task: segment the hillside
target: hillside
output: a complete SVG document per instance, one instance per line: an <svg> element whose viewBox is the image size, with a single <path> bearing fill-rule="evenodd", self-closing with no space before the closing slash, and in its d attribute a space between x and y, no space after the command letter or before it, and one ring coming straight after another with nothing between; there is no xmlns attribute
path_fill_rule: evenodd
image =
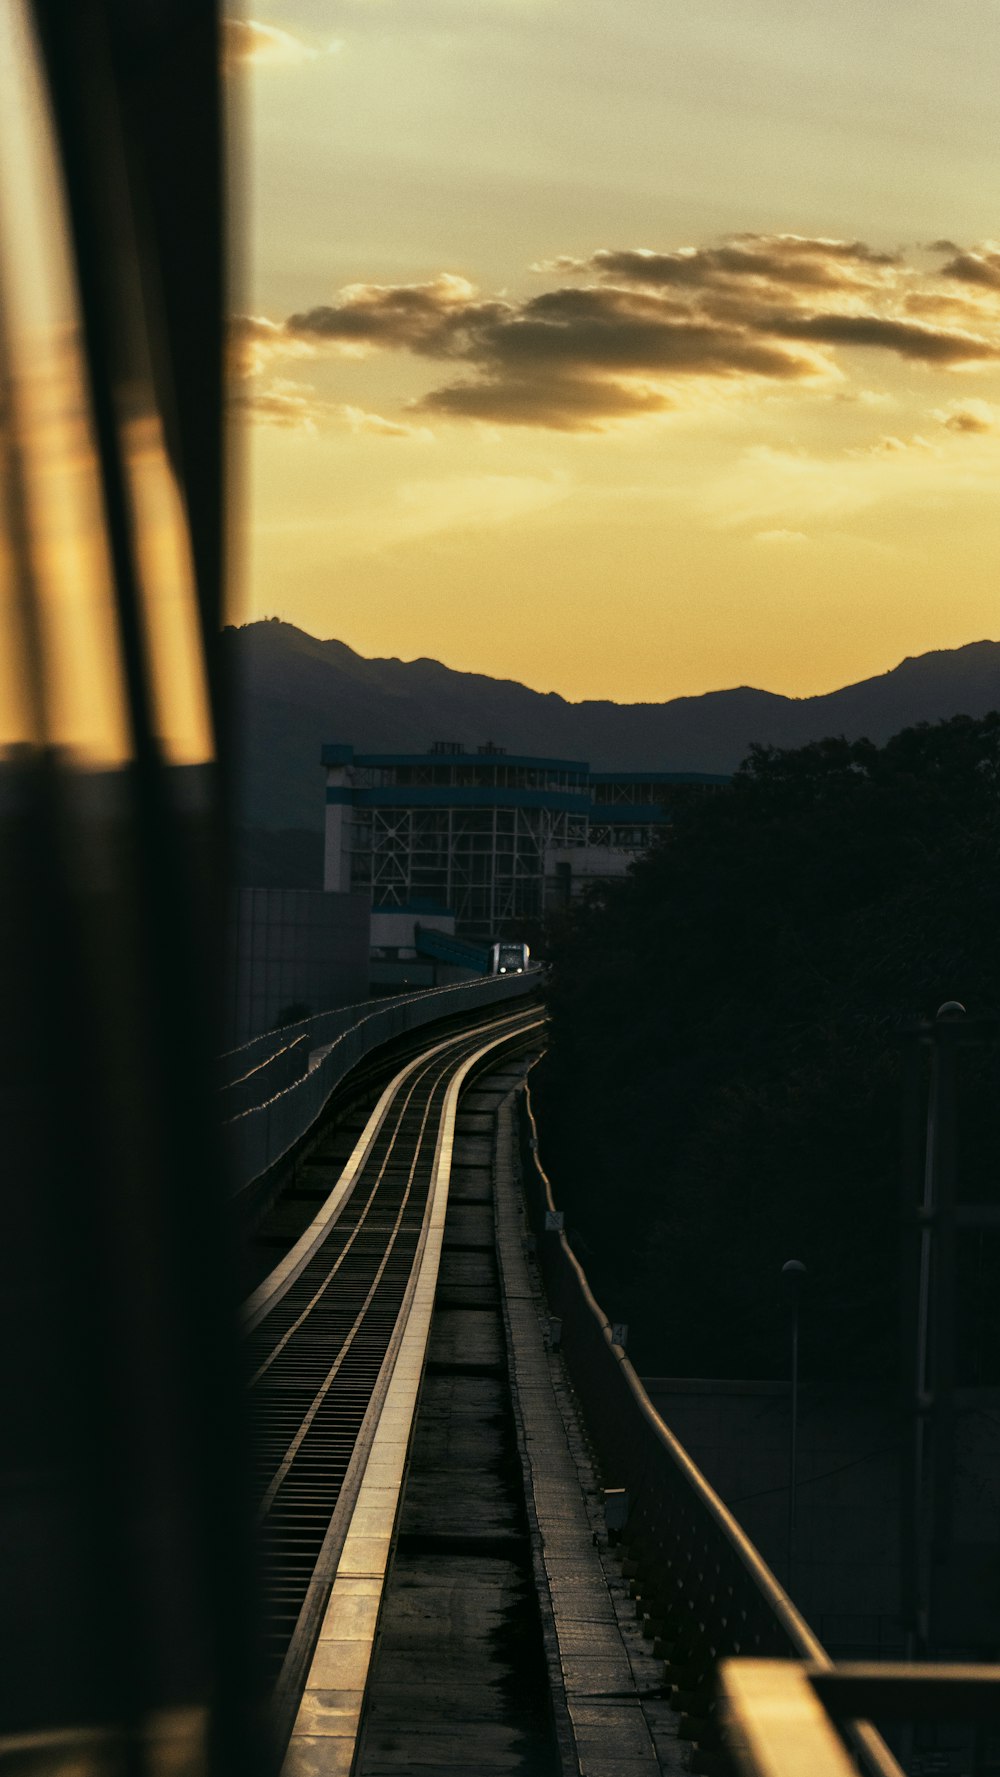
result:
<svg viewBox="0 0 1000 1777"><path fill-rule="evenodd" d="M487 740L520 752L587 760L594 769L733 770L754 741L792 748L835 733L882 743L905 726L964 713L977 718L1000 705L1000 642L986 641L906 659L891 671L818 697L795 699L745 686L657 703L622 705L600 699L571 703L554 693L542 694L514 681L455 671L432 660L365 659L337 640L319 640L278 619L226 630L223 641L242 709L240 750L241 822L252 828L320 829L324 815L319 755L323 741L344 740L365 751L423 751L437 738L463 742L471 748Z"/></svg>

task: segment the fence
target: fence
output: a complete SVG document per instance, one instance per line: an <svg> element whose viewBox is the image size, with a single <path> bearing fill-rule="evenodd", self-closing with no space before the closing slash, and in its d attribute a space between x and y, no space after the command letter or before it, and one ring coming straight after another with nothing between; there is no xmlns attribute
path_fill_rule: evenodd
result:
<svg viewBox="0 0 1000 1777"><path fill-rule="evenodd" d="M526 1197L550 1310L561 1322L560 1343L607 1486L626 1490L625 1569L633 1584L644 1629L662 1653L673 1702L681 1714L680 1736L698 1743L695 1769L715 1770L720 1733L716 1700L716 1669L720 1660L735 1656L793 1658L827 1670L833 1663L744 1532L655 1410L595 1298L566 1237L539 1154L529 1089L525 1086L520 1103L519 1136ZM901 1777L898 1765L876 1731L862 1722L848 1730L862 1770L880 1777Z"/></svg>

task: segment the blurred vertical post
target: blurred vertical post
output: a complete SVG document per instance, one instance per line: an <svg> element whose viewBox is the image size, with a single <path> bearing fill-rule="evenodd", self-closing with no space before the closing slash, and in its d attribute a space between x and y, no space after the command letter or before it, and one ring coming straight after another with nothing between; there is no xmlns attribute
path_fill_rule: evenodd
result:
<svg viewBox="0 0 1000 1777"><path fill-rule="evenodd" d="M909 1610L908 1636L917 1657L927 1658L934 1645L936 1584L950 1555L954 1452L955 1321L957 1129L956 1112L956 1043L966 1008L952 1000L940 1007L934 1023L924 1028L930 1059L922 1186L916 1221L915 1278L908 1295L914 1317L908 1361L911 1375L913 1430L908 1446L908 1473L905 1480L904 1610Z"/></svg>
<svg viewBox="0 0 1000 1777"><path fill-rule="evenodd" d="M0 434L6 499L0 517L0 594L8 659L0 681L0 875L4 944L0 1031L0 1100L10 1176L3 1252L0 1492L6 1580L0 1598L1 1734L28 1751L40 1770L65 1747L112 1747L123 1770L261 1771L268 1763L259 1726L252 1543L246 1498L233 1232L215 1097L225 846L224 718L216 655L223 596L223 372L225 233L217 7L208 0L10 0L1 25Z"/></svg>
<svg viewBox="0 0 1000 1777"><path fill-rule="evenodd" d="M808 1269L800 1260L789 1260L782 1266L782 1281L790 1312L790 1425L787 1535L787 1590L792 1594L795 1581L797 1518L797 1467L799 1380L799 1319L801 1290Z"/></svg>

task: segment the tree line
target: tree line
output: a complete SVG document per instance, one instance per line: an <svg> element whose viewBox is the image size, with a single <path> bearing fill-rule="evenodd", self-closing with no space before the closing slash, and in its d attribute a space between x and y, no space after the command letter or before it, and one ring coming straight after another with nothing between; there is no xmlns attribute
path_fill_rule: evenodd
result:
<svg viewBox="0 0 1000 1777"><path fill-rule="evenodd" d="M576 1249L608 1314L630 1322L630 1353L645 1374L760 1377L785 1374L787 1339L780 1292L780 1265L796 1257L809 1267L802 1331L810 1370L833 1379L891 1375L896 1364L900 1219L900 1077L903 1034L951 998L978 1014L999 1009L1000 713L909 728L883 745L832 738L790 751L755 745L728 789L679 807L663 838L618 882L605 884L562 912L549 933L551 1049L536 1075L542 1142ZM963 1056L962 1176L967 1194L997 1191L997 1055L987 1049ZM996 1237L963 1243L961 1360L967 1380L997 1380L991 1302L999 1283Z"/></svg>

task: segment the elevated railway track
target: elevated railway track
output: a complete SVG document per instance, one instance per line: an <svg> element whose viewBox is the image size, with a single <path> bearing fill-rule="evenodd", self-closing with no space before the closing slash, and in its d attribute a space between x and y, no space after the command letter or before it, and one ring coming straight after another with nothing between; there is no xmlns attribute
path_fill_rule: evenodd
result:
<svg viewBox="0 0 1000 1777"><path fill-rule="evenodd" d="M825 1660L822 1649L711 1490L651 1413L565 1245L549 1193L530 1237L513 1195L515 1057L541 1045L543 1013L533 1004L484 1007L474 1029L432 1032L384 1085L345 1161L342 1131L314 1129L306 1164L317 1212L244 1304L256 1508L263 1569L266 1654L275 1735L286 1777L392 1777L413 1765L456 1776L472 1765L497 1777L543 1771L557 1777L722 1768L712 1672L730 1654ZM565 1469L565 1429L548 1391L543 1336L524 1333L534 1285L510 1280L535 1242L561 1327L571 1374L593 1420L603 1478L625 1486L630 1511L617 1606L597 1512L592 1535L572 1497L586 1482ZM855 1756L871 1777L898 1777L898 1767L874 1731L860 1723L849 1731ZM458 1198L445 1228L461 1091L482 1074L461 1132ZM537 1200L537 1141L529 1118L522 1139L521 1169ZM506 1172L505 1235L494 1222L493 1185ZM669 1551L670 1526L681 1526L681 1545Z"/></svg>
<svg viewBox="0 0 1000 1777"><path fill-rule="evenodd" d="M223 596L224 120L216 5L29 0L5 8L13 103L0 109L13 202L0 231L3 532L14 743L4 764L0 886L9 955L0 1012L7 1202L4 1244L5 1383L0 1486L4 1570L0 1596L0 1757L5 1771L80 1777L187 1771L269 1777L251 1695L251 1622L229 1318L230 1234L259 1222L338 1086L370 1051L448 1004L497 1002L496 983L453 988L434 1000L323 1014L324 1028L254 1045L211 1090L211 1033L221 997L223 790L231 770L212 742L228 728L219 645ZM531 1039L530 1012L401 1067L342 1177L332 1158L325 1207L256 1288L246 1311L258 1515L266 1547L269 1656L279 1723L306 1709L290 1769L357 1773L357 1729L428 1343L459 1084L492 1047ZM792 1605L651 1407L578 1271L541 1175L534 1182L537 1251L604 1469L628 1494L628 1577L697 1757L717 1758L715 1681L721 1665L748 1769L772 1777L850 1777L835 1719L866 1777L898 1777L892 1758L861 1718L896 1709L915 1675L933 1709L971 1700L981 1720L996 1720L997 1669L835 1673ZM539 1587L578 1591L579 1551L560 1556L555 1532L537 1553ZM579 1729L594 1712L583 1673L564 1771L598 1768ZM144 621L164 603L156 566L169 535L178 629ZM37 391L72 389L73 426L36 425ZM623 1736L605 1764L618 1777L634 1764ZM538 1148L524 1121L524 1174L530 1179ZM127 416L144 415L144 466ZM557 1649L570 1694L569 1635ZM170 499L145 498L149 475ZM466 1768L486 1768L473 1741ZM47 518L60 512L58 551Z"/></svg>
<svg viewBox="0 0 1000 1777"><path fill-rule="evenodd" d="M310 1159L313 1181L327 1169L329 1189L321 1208L295 1244L247 1300L244 1311L252 1427L253 1483L263 1564L265 1653L279 1739L287 1735L295 1716L403 1337L412 1328L418 1278L433 1300L437 1254L428 1249L432 1218L444 1214L459 1085L491 1055L511 1053L539 1036L543 1019L537 1006L489 1018L474 1029L433 1041L394 1075L380 1096L345 1166L325 1159L322 1133Z"/></svg>

